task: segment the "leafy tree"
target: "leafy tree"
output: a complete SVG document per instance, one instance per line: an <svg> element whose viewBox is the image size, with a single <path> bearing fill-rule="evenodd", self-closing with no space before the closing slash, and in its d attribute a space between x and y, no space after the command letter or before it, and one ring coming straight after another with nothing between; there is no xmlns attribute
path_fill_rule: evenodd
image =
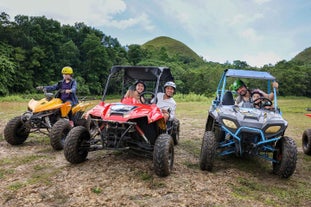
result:
<svg viewBox="0 0 311 207"><path fill-rule="evenodd" d="M90 92L94 94L99 94L103 91L102 85L102 81L105 80L108 75L108 70L110 67L112 63L108 61L108 55L105 47L101 44L101 40L95 35L93 34L89 34L84 41L81 46L82 51L80 52L84 54L86 59L83 64L83 70L82 75L87 83L91 83L89 86Z"/></svg>
<svg viewBox="0 0 311 207"><path fill-rule="evenodd" d="M0 95L6 95L9 93L9 89L14 83L14 79L13 79L15 71L16 66L15 64L9 57L11 53L11 47L7 45L3 44L0 44Z"/></svg>
<svg viewBox="0 0 311 207"><path fill-rule="evenodd" d="M6 95L9 93L8 86L12 85L13 79L12 77L14 73L15 66L13 62L11 61L6 57L2 55L0 55L0 72L1 70L0 77L0 95Z"/></svg>
<svg viewBox="0 0 311 207"><path fill-rule="evenodd" d="M233 63L233 67L236 68L241 69L245 69L250 68L250 67L247 63L246 61L236 60L234 60Z"/></svg>
<svg viewBox="0 0 311 207"><path fill-rule="evenodd" d="M72 26L68 25L62 25L57 21L44 17L30 17L23 15L14 16L14 21L10 21L10 16L3 11L0 16L0 95L5 95L9 93L26 93L34 91L34 87L38 85L53 84L62 77L60 72L62 67L69 65L73 67L75 76L79 85L78 90L82 95L101 94L107 76L112 65L137 65L166 66L170 67L178 88L178 93L192 93L211 95L215 92L219 79L224 69L231 68L268 71L277 78L280 85L279 95L295 95L311 97L311 64L307 61L310 49L308 48L289 62L283 60L274 65L266 65L261 68L249 66L245 61L235 60L232 64L228 62L223 64L204 61L191 50L181 43L170 38L164 37L157 38L141 46L135 44L125 47L120 44L117 39L105 34L101 31L88 26L83 23L76 23ZM114 91L118 83L114 83L109 90ZM262 87L256 80L253 84Z"/></svg>
<svg viewBox="0 0 311 207"><path fill-rule="evenodd" d="M128 52L128 60L132 65L136 65L141 61L144 59L145 55L143 50L140 45L134 44L133 45L129 45L128 48L129 49Z"/></svg>
<svg viewBox="0 0 311 207"><path fill-rule="evenodd" d="M73 67L74 69L79 67L81 60L80 62L79 55L80 57L80 52L78 48L72 40L69 40L69 41L65 43L59 47L58 55L57 55L59 60L58 63L58 68L61 68L68 65L69 66ZM73 71L76 73L78 73L77 69Z"/></svg>

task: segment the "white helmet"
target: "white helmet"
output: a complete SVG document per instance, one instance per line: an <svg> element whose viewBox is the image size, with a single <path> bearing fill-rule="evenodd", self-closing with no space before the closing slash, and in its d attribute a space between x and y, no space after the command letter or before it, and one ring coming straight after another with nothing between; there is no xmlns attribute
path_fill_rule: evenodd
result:
<svg viewBox="0 0 311 207"><path fill-rule="evenodd" d="M170 86L174 88L175 91L176 89L176 84L174 82L170 81L166 82L164 85L164 89L168 86Z"/></svg>

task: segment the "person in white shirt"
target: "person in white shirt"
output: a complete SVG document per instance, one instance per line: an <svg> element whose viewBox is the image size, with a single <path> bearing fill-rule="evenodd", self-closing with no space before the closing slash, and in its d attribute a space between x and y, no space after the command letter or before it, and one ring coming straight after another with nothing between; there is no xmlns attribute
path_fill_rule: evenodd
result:
<svg viewBox="0 0 311 207"><path fill-rule="evenodd" d="M176 89L176 85L174 82L170 81L164 84L164 93L161 92L157 93L157 105L161 110L163 114L165 121L173 121L175 117L176 103L173 97L174 94Z"/></svg>

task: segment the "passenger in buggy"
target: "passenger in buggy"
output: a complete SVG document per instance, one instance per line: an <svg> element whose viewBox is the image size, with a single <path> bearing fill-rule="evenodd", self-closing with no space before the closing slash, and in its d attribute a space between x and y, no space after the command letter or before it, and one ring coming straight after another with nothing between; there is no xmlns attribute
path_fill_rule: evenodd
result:
<svg viewBox="0 0 311 207"><path fill-rule="evenodd" d="M249 89L246 85L242 80L238 79L237 81L236 79L230 87L230 90L236 91L238 95L238 96L235 101L235 105L242 107L253 107L253 103L251 101L252 92L256 90L260 92L261 93L263 97L268 99L273 100L274 96L274 93L272 92L269 94L268 94L263 91L259 89L255 89L253 90ZM272 86L277 89L278 87L278 83L273 81Z"/></svg>
<svg viewBox="0 0 311 207"><path fill-rule="evenodd" d="M174 82L170 81L164 84L164 93L162 92L157 93L157 105L161 110L165 119L165 121L173 121L175 117L176 103L174 99L173 98L174 93L175 95L176 85Z"/></svg>
<svg viewBox="0 0 311 207"><path fill-rule="evenodd" d="M265 98L261 91L257 89L256 89L252 91L251 98L251 102L253 103L253 107L259 109L267 109L272 110L273 108L271 100L269 103Z"/></svg>
<svg viewBox="0 0 311 207"><path fill-rule="evenodd" d="M131 86L124 96L124 98L132 98L132 101L135 103L142 103L141 100L144 101L144 98L140 99L140 95L146 90L146 86L144 82L140 80L137 80L134 84L132 88Z"/></svg>

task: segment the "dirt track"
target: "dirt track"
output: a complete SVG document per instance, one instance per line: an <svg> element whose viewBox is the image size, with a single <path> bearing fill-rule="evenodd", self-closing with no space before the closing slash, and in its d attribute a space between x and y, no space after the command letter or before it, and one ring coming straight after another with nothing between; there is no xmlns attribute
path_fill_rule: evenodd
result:
<svg viewBox="0 0 311 207"><path fill-rule="evenodd" d="M164 206L270 206L286 206L292 197L281 199L266 191L272 186L285 189L297 186L296 178L304 176L299 169L303 167L298 162L297 171L289 180L280 179L271 173L271 165L265 161L255 159L243 160L242 166L240 159L233 157L217 159L214 172L204 172L199 169L198 159L205 118L202 114L202 119L198 119L194 122L190 118L181 117L181 142L175 149L175 160L174 169L171 175L165 178L160 178L155 175L152 168L152 160L135 156L127 153L118 153L111 151L104 151L90 152L86 162L76 165L69 164L65 159L62 151L53 152L47 137L31 136L22 146L14 147L1 140L0 145L1 186L0 205L4 207L19 206ZM308 201L302 199L300 206L311 205ZM0 121L0 132L3 133L4 121ZM305 177L306 182L310 182L310 177ZM261 182L262 189L255 184Z"/></svg>

